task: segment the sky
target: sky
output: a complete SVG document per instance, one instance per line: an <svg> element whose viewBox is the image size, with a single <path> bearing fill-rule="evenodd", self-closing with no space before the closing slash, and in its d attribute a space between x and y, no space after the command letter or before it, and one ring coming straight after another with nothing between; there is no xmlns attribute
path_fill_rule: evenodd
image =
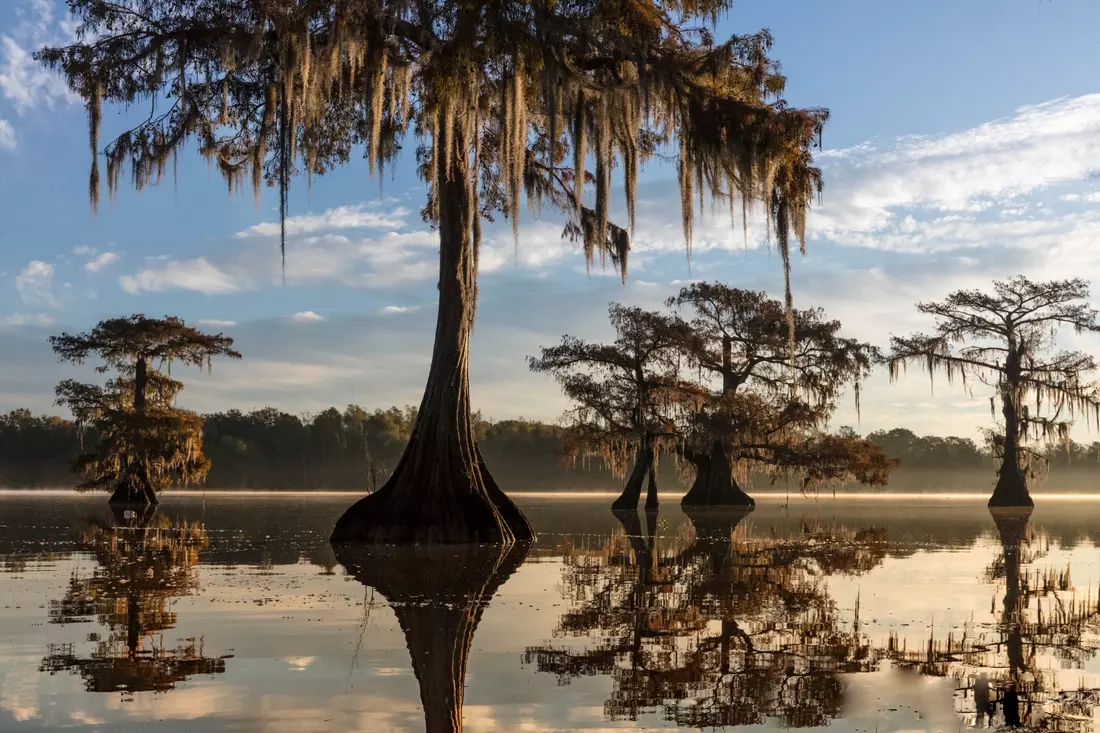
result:
<svg viewBox="0 0 1100 733"><path fill-rule="evenodd" d="M181 403L200 412L272 406L302 414L355 402L370 408L418 403L428 368L433 332L438 251L436 238L418 216L425 197L409 159L372 181L362 160L292 190L285 285L280 272L276 194L228 196L220 176L195 154L181 156L177 177L138 193L125 188L94 217L87 202L88 144L85 112L58 78L32 62L35 48L69 41L75 32L61 0L0 1L0 412L19 407L55 414L53 385L89 371L57 363L45 339L53 333L87 329L106 316L170 314L233 337L246 359L187 376ZM1093 0L929 0L916 4L871 0L738 0L719 24L719 36L770 28L794 106L826 106L832 112L817 159L824 171L825 193L811 215L806 255L792 262L796 306L820 306L852 336L886 347L889 337L931 327L913 305L1018 273L1039 279L1100 276L1095 246L1100 233L1100 52L1094 48L1100 5ZM489 228L481 262L480 301L470 357L473 405L487 417L556 420L568 406L552 379L528 372L525 358L569 335L609 339L606 307L612 301L655 307L687 281L705 279L782 295L781 261L763 238L763 217L754 217L747 240L720 210L698 221L691 258L684 253L674 169L651 165L640 176L637 232L625 286L612 267L587 271L579 247L561 237L563 219L549 211L524 216L517 247L509 228ZM865 432L902 426L923 434L975 436L990 420L988 394L911 373L894 385L880 372L865 385L858 415L848 394L832 422ZM122 131L134 110L105 109L103 141ZM1100 354L1100 338L1065 337L1064 345ZM1078 428L1074 437L1093 441L1099 437ZM611 213L624 219L621 194Z"/></svg>

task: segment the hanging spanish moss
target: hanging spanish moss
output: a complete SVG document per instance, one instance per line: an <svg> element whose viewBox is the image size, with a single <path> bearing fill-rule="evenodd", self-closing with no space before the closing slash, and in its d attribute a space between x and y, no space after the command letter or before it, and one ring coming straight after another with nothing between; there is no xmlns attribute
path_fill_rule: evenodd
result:
<svg viewBox="0 0 1100 733"><path fill-rule="evenodd" d="M990 506L1032 506L1026 482L1047 459L1028 444L1068 444L1076 415L1083 414L1087 424L1100 417L1100 384L1093 378L1098 366L1087 353L1055 351L1057 330L1064 325L1076 333L1100 331L1096 311L1089 306L1089 284L1080 279L1036 283L1021 276L993 283L993 295L976 291L956 291L940 302L917 304L918 311L935 317L935 333L892 338L888 362L891 381L896 381L910 363L921 367L932 378L939 372L951 383L958 377L964 385L975 378L996 389L989 406L994 419L999 401L1003 420L987 437L1002 462Z"/></svg>
<svg viewBox="0 0 1100 733"><path fill-rule="evenodd" d="M481 217L507 216L519 243L521 198L534 209L547 203L565 217L565 235L581 244L587 264L609 257L624 280L635 222L638 171L651 156L679 149L685 247L691 253L694 201L740 195L744 210L762 204L780 245L789 292L788 236L805 243L804 214L821 183L810 154L827 116L824 110L791 108L781 98L786 81L770 56L771 36L763 32L714 41L713 25L730 1L634 2L625 23L623 7L601 3L459 3L442 0L323 0L305 3L257 3L252 0L71 0L69 6L82 40L70 46L44 49L37 59L60 71L88 105L93 152L106 158L108 190L112 197L125 170L137 190L159 181L169 159L191 140L233 194L250 182L255 197L263 181L279 192L280 252L285 271L291 179L324 175L362 152L369 176L379 175L396 160L403 143L415 143L417 167L429 191L423 213L440 233L442 267L459 268L441 273L440 324L446 313L460 313L459 330L472 328ZM437 483L462 491L471 475L480 504L500 508L473 461L473 448L451 446L444 430L432 430L438 451L461 456ZM435 342L433 378L465 391L468 333ZM151 116L100 148L97 139L100 101L123 105L150 103ZM626 226L611 221L612 169L622 166ZM424 403L428 415L440 409L468 409L467 401L453 396ZM98 163L94 160L88 186L94 207L98 188ZM586 202L586 183L594 184L595 200Z"/></svg>

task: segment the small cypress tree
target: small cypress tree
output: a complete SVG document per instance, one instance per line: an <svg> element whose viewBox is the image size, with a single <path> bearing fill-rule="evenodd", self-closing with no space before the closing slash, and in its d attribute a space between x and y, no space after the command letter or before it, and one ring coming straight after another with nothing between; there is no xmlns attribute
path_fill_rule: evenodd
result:
<svg viewBox="0 0 1100 733"><path fill-rule="evenodd" d="M1036 441L1060 441L1068 447L1070 430L1078 413L1100 425L1100 384L1093 379L1098 366L1092 356L1079 351L1055 351L1057 330L1064 326L1077 333L1100 332L1096 310L1089 305L1089 285L1083 279L1037 282L1019 276L993 283L993 294L975 290L956 291L940 302L918 303L917 310L935 318L935 333L892 338L888 361L891 379L896 380L910 363L933 378L938 371L950 381L958 377L966 389L975 379L995 389L996 396L990 396L990 411L995 418L998 400L1004 423L988 434L1002 464L989 506L1033 506L1026 481L1043 456L1027 444Z"/></svg>
<svg viewBox="0 0 1100 733"><path fill-rule="evenodd" d="M174 483L184 485L203 479L210 465L202 450L202 418L196 413L178 408L174 401L184 385L169 375L172 363L210 367L213 356L241 357L232 347L233 339L219 334L210 336L186 325L178 318L151 319L139 314L130 317L104 320L88 333L50 337L50 342L60 361L80 364L93 355L104 361L96 371L116 373L104 386L65 380L56 387L57 404L69 407L80 425L94 424L101 439L96 451L79 455L74 468L85 476L78 489L112 491L111 504L157 504L159 491Z"/></svg>

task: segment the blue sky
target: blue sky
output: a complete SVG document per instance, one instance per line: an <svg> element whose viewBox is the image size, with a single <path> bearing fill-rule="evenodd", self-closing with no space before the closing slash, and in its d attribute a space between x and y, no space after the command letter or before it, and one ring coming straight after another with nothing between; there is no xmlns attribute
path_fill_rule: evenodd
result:
<svg viewBox="0 0 1100 733"><path fill-rule="evenodd" d="M87 328L103 316L172 313L235 337L247 360L192 375L182 401L198 410L271 406L297 413L355 401L371 407L418 402L427 369L434 322L436 246L418 216L424 194L407 161L380 185L359 162L294 190L286 286L282 284L274 229L276 198L267 190L256 207L250 194L229 198L220 177L195 155L181 155L177 181L137 193L126 188L93 219L86 196L89 155L83 110L56 79L32 64L30 51L72 37L61 0L5 0L0 5L0 411L19 406L51 412L53 384L74 372L54 362L44 339L52 332ZM1098 275L1096 241L1100 231L1100 53L1094 48L1100 5L1092 0L931 0L914 4L861 0L741 0L721 24L721 33L772 29L792 104L830 107L832 117L825 134L826 195L812 217L808 255L793 263L796 303L822 306L854 335L885 346L889 336L929 325L913 311L912 303L1022 272L1041 278ZM733 285L782 292L778 258L761 240L760 216L746 244L720 212L699 222L692 261L684 255L673 173L655 166L642 174L638 232L627 286L611 271L586 274L581 252L560 237L562 221L554 215L525 218L517 250L508 231L489 230L472 358L474 404L488 416L556 419L566 406L553 382L527 372L524 357L568 334L606 338L605 307L611 299L655 306L687 279L720 279ZM923 433L973 435L989 418L987 396L912 376L893 386L880 374L866 388L859 425L863 431L902 425ZM122 129L127 111L106 110L103 138ZM847 401L835 424L858 422ZM1100 352L1100 342L1069 340L1065 343Z"/></svg>

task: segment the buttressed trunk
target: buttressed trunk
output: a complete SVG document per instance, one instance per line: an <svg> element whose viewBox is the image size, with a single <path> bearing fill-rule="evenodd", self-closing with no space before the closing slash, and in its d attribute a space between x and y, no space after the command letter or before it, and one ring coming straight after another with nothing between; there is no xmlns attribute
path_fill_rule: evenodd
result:
<svg viewBox="0 0 1100 733"><path fill-rule="evenodd" d="M390 602L405 637L424 708L426 733L461 733L463 696L467 664L473 636L483 612L498 589L522 563L530 547L528 541L506 545L469 545L459 548L424 547L410 548L354 547L336 546L336 558L359 582L374 589Z"/></svg>
<svg viewBox="0 0 1100 733"><path fill-rule="evenodd" d="M648 476L649 480L649 487L646 505L647 510L653 510L657 508L657 490L654 472L655 455L651 442L646 438L641 441L637 451L635 463L622 493L612 504L613 511L637 511L642 489Z"/></svg>
<svg viewBox="0 0 1100 733"><path fill-rule="evenodd" d="M740 488L733 476L729 455L724 440L718 439L713 442L709 453L691 453L686 457L696 466L696 475L692 486L680 502L683 507L755 507L755 501Z"/></svg>
<svg viewBox="0 0 1100 733"><path fill-rule="evenodd" d="M108 502L112 505L149 506L158 504L158 499L149 477L144 455L126 456L120 480ZM148 365L145 357L140 357L135 361L134 388L132 398L134 414L141 416L146 412L146 392L148 380Z"/></svg>
<svg viewBox="0 0 1100 733"><path fill-rule="evenodd" d="M1013 339L1010 339L1005 366L1005 380L1002 389L1002 409L1005 425L1005 432L1002 463L999 471L998 480L988 505L992 507L1011 507L1034 506L1027 487L1026 477L1020 466L1020 419L1019 409L1021 390L1021 369L1020 356Z"/></svg>
<svg viewBox="0 0 1100 733"><path fill-rule="evenodd" d="M712 443L709 453L693 453L687 457L696 467L696 476L692 486L682 499L681 505L685 507L755 507L755 501L740 488L733 476L729 452L726 441L722 439L715 439ZM722 361L723 395L729 395L736 390L737 385L732 366L732 339L724 335L722 343Z"/></svg>
<svg viewBox="0 0 1100 733"><path fill-rule="evenodd" d="M477 255L471 229L475 215L468 149L454 126L440 125L437 146L440 258L439 306L432 360L425 392L408 445L393 474L382 488L350 507L338 521L331 537L333 542L398 543L506 543L533 537L528 521L488 474L476 444L470 409L468 369L469 344L476 300ZM451 151L450 165L445 164L443 152Z"/></svg>

